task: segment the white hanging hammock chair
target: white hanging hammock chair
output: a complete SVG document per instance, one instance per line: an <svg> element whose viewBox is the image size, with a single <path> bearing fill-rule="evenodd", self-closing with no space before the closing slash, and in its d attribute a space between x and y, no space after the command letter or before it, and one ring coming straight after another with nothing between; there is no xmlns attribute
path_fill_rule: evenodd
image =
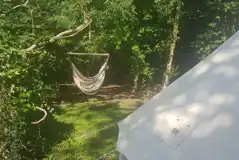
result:
<svg viewBox="0 0 239 160"><path fill-rule="evenodd" d="M107 67L108 62L109 58L109 54L90 53L73 53L71 52L67 54L74 55L92 55L107 56L106 60L102 66L99 71L95 76L89 77L84 76L77 68L72 61L70 62L72 67L73 75L73 79L77 87L84 93L88 95L93 95L97 93L99 89L102 85L104 81Z"/></svg>

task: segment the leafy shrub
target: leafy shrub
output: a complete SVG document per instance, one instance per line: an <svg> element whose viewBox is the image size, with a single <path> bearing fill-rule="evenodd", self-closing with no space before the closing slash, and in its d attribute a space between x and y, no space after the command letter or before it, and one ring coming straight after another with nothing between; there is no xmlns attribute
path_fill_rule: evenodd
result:
<svg viewBox="0 0 239 160"><path fill-rule="evenodd" d="M21 159L20 152L24 148L23 141L22 143L21 138L25 133L24 129L25 123L23 123L23 118L24 117L20 116L21 112L20 109L9 104L7 100L8 99L6 93L3 89L1 89L0 94L0 145L0 160Z"/></svg>

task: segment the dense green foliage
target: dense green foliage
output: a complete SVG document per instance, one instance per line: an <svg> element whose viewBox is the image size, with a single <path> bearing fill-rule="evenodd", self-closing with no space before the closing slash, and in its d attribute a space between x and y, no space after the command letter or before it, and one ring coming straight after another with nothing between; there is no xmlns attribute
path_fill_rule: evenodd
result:
<svg viewBox="0 0 239 160"><path fill-rule="evenodd" d="M204 58L226 40L234 33L239 29L238 27L239 13L239 2L225 1L226 2L223 1L220 3L206 2L206 6L212 9L208 11L207 15L210 15L212 19L211 20L204 29L204 32L198 35L196 41L192 43L192 47L196 48L196 53L198 53L200 57L200 58Z"/></svg>
<svg viewBox="0 0 239 160"><path fill-rule="evenodd" d="M72 83L71 70L66 53L70 51L91 52L101 52L106 51L111 54L108 73L105 82L124 85L129 84L134 91L143 90L162 83L166 75L175 73L176 65L172 64L170 73L166 72L170 53L184 54L180 48L181 45L184 51L190 51L200 58L204 58L229 37L238 30L239 23L239 2L231 0L229 1L215 0L198 3L194 0L113 0L60 0L21 0L17 1L1 0L0 11L0 78L1 82L0 119L0 130L5 132L0 132L0 159L20 159L20 157L41 158L46 151L43 147L33 147L36 143L44 145L45 141L41 136L37 136L37 131L29 122L36 120L32 113L38 107L46 108L50 113L52 104L49 98L54 96L58 91L60 83ZM84 74L88 75L95 74L103 60L101 57L72 58ZM52 38L61 32L78 27L91 18L92 23L73 36L60 39ZM35 48L29 49L33 44L37 44ZM36 140L29 141L31 138Z"/></svg>
<svg viewBox="0 0 239 160"><path fill-rule="evenodd" d="M24 130L20 130L24 128L24 124L20 123L23 119L24 118L20 116L20 112L21 113L17 107L14 107L10 105L7 101L7 96L5 90L1 88L0 95L0 119L1 123L0 128L1 132L0 133L0 158L4 160L11 159L20 159L21 155L20 157L19 151L22 149L21 139L24 134Z"/></svg>

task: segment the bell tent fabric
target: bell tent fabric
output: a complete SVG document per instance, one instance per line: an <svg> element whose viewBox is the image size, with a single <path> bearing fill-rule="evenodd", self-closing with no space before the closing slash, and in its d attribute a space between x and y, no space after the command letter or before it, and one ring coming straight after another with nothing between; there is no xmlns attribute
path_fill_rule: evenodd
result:
<svg viewBox="0 0 239 160"><path fill-rule="evenodd" d="M144 104L133 113L118 123L119 129L118 142L117 140L116 149L129 160L239 160L239 30L223 44L212 53L208 57L166 88Z"/></svg>

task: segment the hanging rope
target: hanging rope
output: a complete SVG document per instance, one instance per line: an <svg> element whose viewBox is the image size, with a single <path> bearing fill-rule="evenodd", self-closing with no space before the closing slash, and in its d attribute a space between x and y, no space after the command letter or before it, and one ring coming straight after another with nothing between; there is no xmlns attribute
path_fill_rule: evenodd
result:
<svg viewBox="0 0 239 160"><path fill-rule="evenodd" d="M117 125L117 122L114 123L109 125L107 125L97 130L92 130L89 132L85 132L80 136L75 138L76 140L89 137L94 134L96 133L107 129Z"/></svg>
<svg viewBox="0 0 239 160"><path fill-rule="evenodd" d="M71 52L67 54L74 55L92 55L107 56L105 63L102 66L99 71L95 76L89 77L84 76L77 68L71 60L70 59L73 73L73 78L76 85L82 92L88 95L92 95L98 92L99 89L102 85L104 81L107 67L108 62L109 58L109 54L105 54L91 53L73 53Z"/></svg>

